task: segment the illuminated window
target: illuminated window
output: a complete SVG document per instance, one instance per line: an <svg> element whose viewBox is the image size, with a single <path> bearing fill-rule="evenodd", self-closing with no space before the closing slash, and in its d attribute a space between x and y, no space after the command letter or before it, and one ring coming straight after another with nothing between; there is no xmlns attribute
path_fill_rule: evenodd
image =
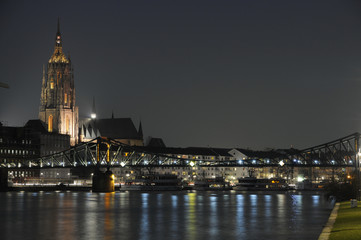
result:
<svg viewBox="0 0 361 240"><path fill-rule="evenodd" d="M53 117L51 114L48 118L48 132L52 132L53 130Z"/></svg>
<svg viewBox="0 0 361 240"><path fill-rule="evenodd" d="M64 97L64 103L67 104L67 94L65 92Z"/></svg>
<svg viewBox="0 0 361 240"><path fill-rule="evenodd" d="M69 116L66 116L66 133L69 134L70 130L70 121Z"/></svg>
<svg viewBox="0 0 361 240"><path fill-rule="evenodd" d="M54 83L53 78L50 83L50 88L53 89L54 89Z"/></svg>

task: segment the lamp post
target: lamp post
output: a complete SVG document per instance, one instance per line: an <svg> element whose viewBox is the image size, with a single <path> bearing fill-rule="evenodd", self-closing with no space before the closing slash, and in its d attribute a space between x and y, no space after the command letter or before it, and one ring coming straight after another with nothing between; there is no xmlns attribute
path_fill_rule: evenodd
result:
<svg viewBox="0 0 361 240"><path fill-rule="evenodd" d="M355 169L356 173L356 197L358 201L361 201L360 183L360 161L361 153L361 149L359 149L357 154L356 157Z"/></svg>

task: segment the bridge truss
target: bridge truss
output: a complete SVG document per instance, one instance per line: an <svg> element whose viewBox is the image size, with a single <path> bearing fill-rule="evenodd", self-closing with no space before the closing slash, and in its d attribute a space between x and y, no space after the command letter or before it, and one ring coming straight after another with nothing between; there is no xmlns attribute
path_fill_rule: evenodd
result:
<svg viewBox="0 0 361 240"><path fill-rule="evenodd" d="M317 146L301 150L293 149L289 149L266 151L252 151L248 150L245 154L247 157L243 159L236 159L231 157L225 158L216 155L214 159L199 159L192 157L182 157L177 154L167 154L151 151L147 147L131 146L122 143L115 140L103 138L97 138L85 143L81 143L76 146L61 152L15 164L13 163L1 164L1 167L14 168L30 168L34 167L41 168L66 167L92 167L97 166L108 167L167 167L171 166L190 167L196 166L203 167L211 166L218 167L235 167L239 166L260 167L285 166L298 167L354 167L359 168L359 149L360 133L355 133L345 137Z"/></svg>

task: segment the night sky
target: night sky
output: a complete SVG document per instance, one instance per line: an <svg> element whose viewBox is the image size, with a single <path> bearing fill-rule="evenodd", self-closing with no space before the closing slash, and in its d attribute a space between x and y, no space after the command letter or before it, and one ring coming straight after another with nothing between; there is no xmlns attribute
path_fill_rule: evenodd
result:
<svg viewBox="0 0 361 240"><path fill-rule="evenodd" d="M355 0L335 1L331 0L317 1L313 0L293 1L285 0L201 1L27 1L2 0L0 4L0 82L10 84L10 89L0 88L0 121L9 126L21 126L31 119L37 119L40 98L42 67L49 59L53 52L58 16L60 20L64 54L70 53L74 69L77 102L80 118L89 117L93 100L95 96L98 118L110 118L113 110L115 117L131 117L137 126L141 118L145 136L162 137L167 146L249 147L255 149L295 147L301 149L336 139L361 130L361 2Z"/></svg>

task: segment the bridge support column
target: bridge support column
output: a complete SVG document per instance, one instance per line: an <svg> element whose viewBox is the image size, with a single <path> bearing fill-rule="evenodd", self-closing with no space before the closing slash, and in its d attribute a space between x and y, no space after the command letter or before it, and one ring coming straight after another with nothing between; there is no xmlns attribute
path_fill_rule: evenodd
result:
<svg viewBox="0 0 361 240"><path fill-rule="evenodd" d="M4 168L0 168L0 192L3 191L7 191L8 189L8 169Z"/></svg>
<svg viewBox="0 0 361 240"><path fill-rule="evenodd" d="M111 172L108 167L107 171L103 172L98 168L96 168L92 178L92 191L95 192L113 192L115 191L114 184L114 177L112 172Z"/></svg>

